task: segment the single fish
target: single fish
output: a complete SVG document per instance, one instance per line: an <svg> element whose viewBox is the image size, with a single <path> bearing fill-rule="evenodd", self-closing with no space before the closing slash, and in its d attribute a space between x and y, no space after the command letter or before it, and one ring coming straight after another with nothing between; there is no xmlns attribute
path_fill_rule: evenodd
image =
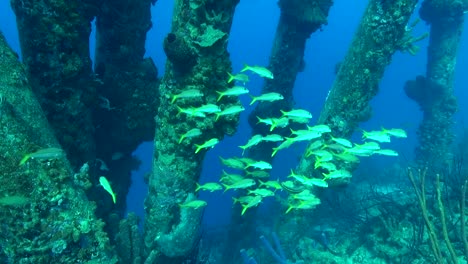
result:
<svg viewBox="0 0 468 264"><path fill-rule="evenodd" d="M352 176L352 175L349 171L343 169L339 170L333 171L327 174L326 173L322 173L322 176L323 174L325 180L332 179L347 178L351 178Z"/></svg>
<svg viewBox="0 0 468 264"><path fill-rule="evenodd" d="M387 143L391 141L390 138L390 136L386 133L382 131L363 131L362 139L368 139L376 141L383 143Z"/></svg>
<svg viewBox="0 0 468 264"><path fill-rule="evenodd" d="M112 189L111 185L110 184L107 179L103 176L102 175L99 179L100 184L104 189L106 191L111 195L114 205L116 202L116 196Z"/></svg>
<svg viewBox="0 0 468 264"><path fill-rule="evenodd" d="M269 92L271 93L266 93L259 96L251 96L252 100L250 103L250 105L251 105L258 101L266 101L271 102L275 101L282 100L284 99L283 95L280 94L275 92Z"/></svg>
<svg viewBox="0 0 468 264"><path fill-rule="evenodd" d="M231 83L233 81L238 81L243 83L244 84L250 81L248 75L240 73L234 75L228 72L229 77L228 79L228 83Z"/></svg>
<svg viewBox="0 0 468 264"><path fill-rule="evenodd" d="M305 141L307 141L321 137L321 133L314 131L310 131L306 130L309 132L305 133L302 133L298 135L295 137L287 137L286 140L290 140L294 142Z"/></svg>
<svg viewBox="0 0 468 264"><path fill-rule="evenodd" d="M235 86L233 87L221 92L222 91L216 91L219 95L217 99L217 101L221 100L224 96L237 96L250 93L248 92L250 91L246 88L242 86Z"/></svg>
<svg viewBox="0 0 468 264"><path fill-rule="evenodd" d="M178 94L174 95L172 95L172 98L171 103L174 103L177 99L182 98L188 98L201 97L204 95L200 90L194 89L187 89L189 90L185 90Z"/></svg>
<svg viewBox="0 0 468 264"><path fill-rule="evenodd" d="M329 171L330 172L337 170L337 168L335 164L328 162L322 162L324 163L320 163L319 162L318 167L323 168Z"/></svg>
<svg viewBox="0 0 468 264"><path fill-rule="evenodd" d="M23 165L30 159L48 160L53 159L57 159L65 156L65 152L62 149L58 148L50 147L52 148L46 148L38 150L32 153L26 154L21 160L19 164L19 165Z"/></svg>
<svg viewBox="0 0 468 264"><path fill-rule="evenodd" d="M216 117L215 121L217 121L218 120L220 116L230 115L237 114L245 110L245 108L241 105L234 105L232 106L231 106L222 110L221 112L216 113Z"/></svg>
<svg viewBox="0 0 468 264"><path fill-rule="evenodd" d="M317 198L314 194L309 191L311 190L306 189L299 193L295 194L292 195L293 198L298 200L307 201L318 199Z"/></svg>
<svg viewBox="0 0 468 264"><path fill-rule="evenodd" d="M179 204L180 207L185 207L197 209L203 207L205 207L207 204L207 202L202 200L194 200Z"/></svg>
<svg viewBox="0 0 468 264"><path fill-rule="evenodd" d="M197 186L195 190L195 192L199 191L200 190L204 190L212 192L219 190L222 190L222 186L218 183L214 182L208 182L210 183L206 183L202 185L201 185L198 183L196 184Z"/></svg>
<svg viewBox="0 0 468 264"><path fill-rule="evenodd" d="M193 107L187 108L182 108L178 106L176 106L178 110L178 114L177 115L181 114L181 113L185 114L189 116L196 117L206 117L206 114L202 112L197 111L197 109Z"/></svg>
<svg viewBox="0 0 468 264"><path fill-rule="evenodd" d="M280 142L284 140L284 139L281 135L277 134L268 134L270 135L263 136L262 141L273 142Z"/></svg>
<svg viewBox="0 0 468 264"><path fill-rule="evenodd" d="M226 184L223 184L225 188L225 191L227 191L231 189L245 189L255 185L255 180L251 179L243 179L239 181L231 184L230 185Z"/></svg>
<svg viewBox="0 0 468 264"><path fill-rule="evenodd" d="M395 128L389 129L382 128L382 132L383 132L389 135L400 138L407 138L407 132L402 129Z"/></svg>
<svg viewBox="0 0 468 264"><path fill-rule="evenodd" d="M376 150L372 153L376 154L388 156L397 156L399 155L398 152L395 151L390 149L379 149L381 150Z"/></svg>
<svg viewBox="0 0 468 264"><path fill-rule="evenodd" d="M202 135L202 134L201 130L197 128L193 128L181 136L178 142L179 144L186 138L193 138Z"/></svg>
<svg viewBox="0 0 468 264"><path fill-rule="evenodd" d="M273 153L272 151L271 157L274 157L279 150L287 148L291 146L294 142L289 140L290 141L286 140L284 141L277 147L273 148Z"/></svg>
<svg viewBox="0 0 468 264"><path fill-rule="evenodd" d="M303 109L294 109L290 111L286 111L280 110L283 116L289 117L304 118L312 118L312 114L308 111Z"/></svg>
<svg viewBox="0 0 468 264"><path fill-rule="evenodd" d="M245 165L242 161L237 158L229 158L225 159L221 157L219 157L220 160L222 164L226 166L234 169L243 170L245 166Z"/></svg>
<svg viewBox="0 0 468 264"><path fill-rule="evenodd" d="M336 138L332 137L331 139L335 142L346 147L352 148L350 147L352 147L352 143L348 140L343 138Z"/></svg>
<svg viewBox="0 0 468 264"><path fill-rule="evenodd" d="M196 144L194 145L197 147L195 151L195 153L197 153L202 149L209 148L213 148L217 143L218 145L219 141L217 138L213 138L200 145Z"/></svg>
<svg viewBox="0 0 468 264"><path fill-rule="evenodd" d="M316 207L316 206L320 204L320 199L317 198L317 199L308 200L299 202L300 203L293 204L289 204L289 206L286 212L285 212L286 214L290 212L293 209L304 209L304 210L308 209L312 209Z"/></svg>
<svg viewBox="0 0 468 264"><path fill-rule="evenodd" d="M346 152L344 153L339 153L333 154L334 156L341 160L346 161L344 162L358 163L360 162L359 158L354 155L350 153L346 153Z"/></svg>
<svg viewBox="0 0 468 264"><path fill-rule="evenodd" d="M263 136L259 134L253 136L252 137L245 145L241 146L238 146L243 150L242 154L244 154L244 151L249 148L256 145L262 141L263 140Z"/></svg>
<svg viewBox="0 0 468 264"><path fill-rule="evenodd" d="M242 204L243 209L241 213L242 216L246 211L248 209L252 207L254 207L261 203L262 199L262 197L260 196L253 196L255 197L246 204Z"/></svg>
<svg viewBox="0 0 468 264"><path fill-rule="evenodd" d="M244 67L241 71L241 72L250 71L255 73L263 78L274 79L273 73L265 67L259 66L254 66L244 65Z"/></svg>
<svg viewBox="0 0 468 264"><path fill-rule="evenodd" d="M268 169L272 169L272 165L270 163L263 161L255 161L255 162L247 164L245 167L245 169L252 167L257 169L264 170Z"/></svg>
<svg viewBox="0 0 468 264"><path fill-rule="evenodd" d="M221 111L220 107L214 104L209 104L211 103L200 106L194 109L194 111L209 114L216 113L221 112Z"/></svg>
<svg viewBox="0 0 468 264"><path fill-rule="evenodd" d="M253 194L257 196L265 197L269 197L274 196L274 192L268 189L260 188L259 189L249 190L248 192L249 196L251 194Z"/></svg>
<svg viewBox="0 0 468 264"><path fill-rule="evenodd" d="M222 177L221 175L220 181L225 184L230 185L240 181L244 179L245 178L241 175L237 174L230 174L226 172L223 169Z"/></svg>
<svg viewBox="0 0 468 264"><path fill-rule="evenodd" d="M246 175L256 178L269 178L270 176L271 175L267 172L262 170L256 170L254 171L245 171Z"/></svg>
<svg viewBox="0 0 468 264"><path fill-rule="evenodd" d="M232 197L234 204L239 203L242 205L243 204L247 204L254 199L255 199L256 196L242 196L238 198Z"/></svg>
<svg viewBox="0 0 468 264"><path fill-rule="evenodd" d="M273 119L271 118L264 118L264 119L259 117L258 115L257 117L258 121L257 124L262 123L268 125L273 125Z"/></svg>
<svg viewBox="0 0 468 264"><path fill-rule="evenodd" d="M327 125L323 124L319 125L311 126L307 126L308 130L314 131L322 133L329 133L331 132L331 128Z"/></svg>
<svg viewBox="0 0 468 264"><path fill-rule="evenodd" d="M289 125L289 119L286 117L282 117L280 118L272 118L272 124L270 128L270 132L274 130L277 127L283 128Z"/></svg>
<svg viewBox="0 0 468 264"><path fill-rule="evenodd" d="M282 188L281 183L277 180L272 180L264 182L260 180L259 181L259 187L265 186L269 188L272 188L276 190L281 190Z"/></svg>

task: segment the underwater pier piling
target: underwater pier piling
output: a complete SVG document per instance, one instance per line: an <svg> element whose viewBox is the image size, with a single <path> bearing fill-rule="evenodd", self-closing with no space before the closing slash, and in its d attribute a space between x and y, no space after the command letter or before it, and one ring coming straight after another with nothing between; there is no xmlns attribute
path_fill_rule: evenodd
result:
<svg viewBox="0 0 468 264"><path fill-rule="evenodd" d="M264 79L264 84L261 93L277 92L283 95L284 99L272 102L264 102L257 104L252 112L249 116L249 123L252 130L252 135L260 134L265 135L270 134L268 127L258 123L257 116L264 118L271 117L279 117L282 115L280 110L291 110L294 106L293 91L297 75L305 68L304 54L307 41L313 33L320 29L327 24L327 19L329 11L333 3L331 0L280 0L278 3L280 10L280 17L277 26L269 63L268 68L274 75L274 79ZM232 229L230 232L232 244L228 247L230 252L226 252L227 255L234 253L237 259L239 250L247 245L256 243L250 236L245 236L242 234L251 233L255 233L255 222L256 212L258 208L254 206L249 214L242 215L238 212L232 214ZM272 161L271 150L277 144L273 142L262 142L247 151L247 156L255 160ZM289 129L277 128L277 132L283 136L288 136L290 132ZM231 250L233 246L237 250Z"/></svg>
<svg viewBox="0 0 468 264"><path fill-rule="evenodd" d="M155 128L154 118L159 102L157 69L151 58L144 58L146 35L152 25L151 18L151 0L114 0L112 1L104 1L100 4L95 21L96 27L96 42L94 66L95 77L100 81L100 85L96 88L97 98L96 104L93 108L93 119L96 126L93 134L96 144L96 157L107 165L108 171L103 172L112 183L118 197L126 197L131 184L131 171L138 167L139 161L132 153L143 142L153 140ZM115 214L115 210L125 211L125 199L118 199L117 206L112 206L109 202L100 214L116 230L120 217Z"/></svg>
<svg viewBox="0 0 468 264"><path fill-rule="evenodd" d="M380 1L376 0L370 0L347 54L340 66L338 72L319 117L318 123L329 125L335 137L350 137L360 123L369 120L373 114L369 102L378 92L378 86L386 67L390 64L392 56L395 52L409 46L404 41L409 33L405 29L418 1L414 0ZM313 171L314 161L303 155L298 168L300 174L310 175Z"/></svg>
<svg viewBox="0 0 468 264"><path fill-rule="evenodd" d="M407 36L406 26L417 4L417 0L400 0L390 1L370 0L359 25L347 54L340 66L339 70L318 120L318 124L326 124L331 128L333 136L346 138L350 137L360 123L369 119L372 115L369 102L378 92L378 86L386 67L390 64L393 53L405 46L404 40ZM286 246L298 242L293 240L305 231L301 229L308 226L312 212L293 212L294 216L289 215L281 217L281 229L277 231ZM302 175L314 176L314 159L306 157L306 153L304 153L295 172ZM318 190L313 191L320 197Z"/></svg>
<svg viewBox="0 0 468 264"><path fill-rule="evenodd" d="M93 137L94 130L92 116L92 109L97 99L96 88L98 84L93 77L89 48L89 38L91 31L91 22L96 14L97 7L90 3L77 0L65 1L56 1L12 0L11 4L16 17L23 60L27 70L31 86L53 129L58 140L69 156L70 163L77 169L85 162L94 158L95 144Z"/></svg>
<svg viewBox="0 0 468 264"><path fill-rule="evenodd" d="M92 186L89 181L87 167L83 167L79 173L73 174L70 164L60 146L31 88L25 71L17 56L8 46L2 34L0 32L0 114L1 136L0 147L1 155L0 170L3 174L0 178L0 220L2 224L0 236L0 245L2 249L0 256L0 263L71 263L80 260L85 262L90 261L101 263L118 263L107 235L103 230L105 224L93 215L96 205L87 200L84 190Z"/></svg>
<svg viewBox="0 0 468 264"><path fill-rule="evenodd" d="M305 68L304 53L307 40L315 31L319 30L322 26L327 24L327 18L329 10L334 1L312 0L303 1L301 0L282 0L278 2L281 11L279 21L277 27L268 68L274 74L274 79L265 79L262 89L262 94L272 92L276 92L282 94L285 99L272 102L265 102L258 104L249 116L249 123L252 129L252 135L259 134L265 135L269 133L268 128L263 125L258 125L258 121L257 116L264 118L269 117L277 117L281 116L280 110L290 110L294 107L293 90L297 74ZM263 142L248 151L249 157L258 160L263 160L267 161L272 159L270 151L275 144L267 142ZM289 130L280 129L279 132L287 132L289 136Z"/></svg>
<svg viewBox="0 0 468 264"><path fill-rule="evenodd" d="M203 207L192 208L180 207L181 203L193 201L196 185L200 176L202 163L206 149L202 149L197 154L195 144L201 145L213 139L221 140L226 135L234 134L238 121L238 115L223 116L216 121L214 115L199 117L188 114L181 110L208 104L216 104L223 109L240 104L237 98L225 98L217 103L217 90L227 89L227 72L231 72L231 64L227 50L227 42L237 0L215 1L188 1L176 0L174 10L171 32L164 41L164 49L168 57L164 76L159 87L160 95L160 102L156 118L155 148L153 160L153 170L149 178L149 193L145 201L146 216L145 221L145 263L180 263L185 260L196 258L200 236L201 220ZM182 135L194 128L202 130L202 135L195 138L180 140ZM188 90L201 95L190 98L181 98L176 100L173 96Z"/></svg>
<svg viewBox="0 0 468 264"><path fill-rule="evenodd" d="M430 25L430 33L429 46L427 51L428 59L426 70L426 77L418 76L416 80L406 82L405 91L408 96L419 104L423 113L423 119L418 130L419 145L416 149L416 161L421 167L430 166L435 173L444 170L450 159L448 155L451 151L454 135L452 126L454 122L453 117L458 108L456 98L453 91L455 68L464 22L464 11L468 10L468 1L452 0L425 0L421 6L420 17Z"/></svg>

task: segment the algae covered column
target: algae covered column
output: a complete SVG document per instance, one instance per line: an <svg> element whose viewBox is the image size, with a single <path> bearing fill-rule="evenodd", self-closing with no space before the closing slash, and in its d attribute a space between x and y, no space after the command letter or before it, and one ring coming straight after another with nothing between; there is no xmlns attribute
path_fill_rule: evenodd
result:
<svg viewBox="0 0 468 264"><path fill-rule="evenodd" d="M149 179L149 193L145 202L146 213L145 232L146 263L180 263L191 258L195 258L200 234L200 223L204 205L204 201L196 200L194 193L195 185L200 175L202 162L208 146L214 146L226 134L233 134L238 121L238 114L224 115L217 119L213 112L218 112L218 107L222 109L239 106L238 99L226 98L218 102L216 90L223 90L227 88L227 72L231 72L231 65L226 47L229 33L237 0L176 0L171 32L164 40L164 49L168 59L164 76L160 86L160 103L156 119L155 147L152 172Z"/></svg>
<svg viewBox="0 0 468 264"><path fill-rule="evenodd" d="M281 13L277 28L268 68L272 71L275 79L266 79L261 93L276 92L282 94L285 99L273 102L265 102L258 104L253 112L249 115L249 122L253 130L253 134L262 134L264 135L269 133L267 126L262 125L258 125L258 121L257 116L264 118L281 116L280 110L289 110L294 106L293 89L297 74L305 68L304 53L306 42L310 35L327 23L328 12L334 1L328 0L279 0L279 5ZM249 151L249 157L260 160L267 160L271 159L271 150L273 143L267 143L263 142Z"/></svg>
<svg viewBox="0 0 468 264"><path fill-rule="evenodd" d="M456 97L453 93L454 74L464 21L464 10L468 10L468 1L454 0L425 0L422 5L420 12L421 18L430 24L430 37L428 51L428 59L426 73L426 77L420 76L416 80L407 82L405 86L405 93L419 104L423 113L423 120L418 130L419 144L416 150L416 159L420 166L429 166L439 173L447 164L451 146L454 136L452 130L453 116L457 109Z"/></svg>
<svg viewBox="0 0 468 264"><path fill-rule="evenodd" d="M89 54L89 38L91 30L91 22L97 11L97 7L91 1L71 0L11 0L11 4L16 15L23 60L26 66L31 85L60 143L66 151L72 164L75 168L87 161L94 158L94 149L92 107L97 99L95 91L97 84L92 76L91 60Z"/></svg>
<svg viewBox="0 0 468 264"><path fill-rule="evenodd" d="M396 51L412 46L408 41L410 32L406 31L409 19L417 3L417 0L396 0L390 1L370 0L347 54L339 69L337 76L327 97L325 105L317 122L329 125L335 137L349 137L361 122L368 120L372 114L369 102L378 92L378 86L386 67L391 61L392 56ZM309 175L313 172L313 161L303 156L298 167L300 172Z"/></svg>
<svg viewBox="0 0 468 264"><path fill-rule="evenodd" d="M151 26L151 0L105 0L101 5L96 20L96 51L94 72L102 82L97 91L97 105L93 112L93 118L97 124L94 135L96 142L96 157L105 163L107 171L100 171L101 175L105 175L112 183L117 196L123 198L117 200L117 205L123 212L125 208L125 200L131 181L131 170L135 170L139 163L132 153L142 142L153 140L155 124L154 119L158 103L158 87L157 70L151 58L144 58L146 35ZM117 209L107 202L108 207L100 212L105 219L116 220L113 214L108 211ZM116 227L115 223L109 226Z"/></svg>
<svg viewBox="0 0 468 264"><path fill-rule="evenodd" d="M16 55L7 45L4 37L0 32L0 128L0 172L0 221L2 225L0 233L0 263L118 263L104 230L104 223L94 217L95 204L87 200L83 190L91 187L88 175L89 167L83 166L79 173L73 174L65 154L58 143L36 98L32 91L24 69Z"/></svg>

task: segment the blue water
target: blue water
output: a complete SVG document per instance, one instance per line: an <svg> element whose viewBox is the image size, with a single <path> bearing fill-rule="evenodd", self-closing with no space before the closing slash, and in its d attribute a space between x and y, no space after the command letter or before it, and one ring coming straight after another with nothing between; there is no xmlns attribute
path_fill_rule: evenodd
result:
<svg viewBox="0 0 468 264"><path fill-rule="evenodd" d="M307 47L305 55L306 69L297 76L294 94L297 107L308 109L317 117L335 77L335 67L344 57L366 5L365 1L337 1L331 8L328 25L323 27L323 31L314 33L307 43ZM381 127L402 127L409 133L408 140L395 142L392 147L407 159L411 160L417 141L415 132L421 119L421 113L415 103L406 97L402 88L405 82L425 73L427 38L417 44L422 48L416 56L398 52L394 56L391 64L387 69L380 86L380 92L372 102L374 112L372 119L360 126L364 129L377 129ZM228 47L235 72L240 70L244 63L263 65L267 65L279 15L279 11L276 2L271 0L241 1L237 8ZM226 138L215 148L209 151L206 156L201 182L217 180L221 171L218 156L228 157L242 154L238 146L244 144L250 137L250 129L247 122L248 110L241 114L241 121L237 134ZM170 29L173 1L161 0L152 8L153 28L148 32L146 48L148 56L152 57L157 66L160 76L164 73L165 57L161 44L163 39ZM459 111L456 116L455 131L461 132L468 120L468 77L463 70L468 68L468 24L465 23L464 33L458 57L455 79L455 93L458 99ZM146 188L142 176L150 171L153 145L149 142L142 145L135 153L143 162L139 170L132 175L133 184L127 198L128 204L127 211L135 212L143 217L143 204ZM205 214L205 224L212 226L225 225L230 219L231 206L232 202L229 193L202 193L202 199L209 199ZM16 52L20 53L19 44L14 15L7 1L0 1L0 29L6 37L8 42ZM274 166L273 178L282 177L288 173L290 168L296 165L298 155L302 153L300 149L293 148L278 154L276 160L281 160L281 166ZM254 77L248 85L253 94L258 94L262 85L262 79ZM419 35L429 30L422 21L415 29L414 34ZM373 160L383 165L394 161ZM94 40L92 36L90 42L93 50Z"/></svg>

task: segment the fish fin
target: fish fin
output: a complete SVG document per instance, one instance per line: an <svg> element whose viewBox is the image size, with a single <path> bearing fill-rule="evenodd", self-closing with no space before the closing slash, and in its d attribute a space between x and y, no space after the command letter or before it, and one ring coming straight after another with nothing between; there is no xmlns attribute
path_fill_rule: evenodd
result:
<svg viewBox="0 0 468 264"><path fill-rule="evenodd" d="M251 67L246 64L244 64L244 66L242 70L239 72L244 72L250 69L250 68Z"/></svg>
<svg viewBox="0 0 468 264"><path fill-rule="evenodd" d="M178 143L179 144L186 138L182 135L179 140Z"/></svg>
<svg viewBox="0 0 468 264"><path fill-rule="evenodd" d="M197 144L193 144L198 148L195 150L195 153L198 153L202 148L202 146Z"/></svg>
<svg viewBox="0 0 468 264"><path fill-rule="evenodd" d="M272 151L271 157L274 157L277 152L278 152L278 148L273 148L273 153Z"/></svg>
<svg viewBox="0 0 468 264"><path fill-rule="evenodd" d="M30 156L29 154L28 154L24 156L21 160L19 164L21 167L23 165L29 160Z"/></svg>
<svg viewBox="0 0 468 264"><path fill-rule="evenodd" d="M249 207L246 205L242 205L243 209L241 213L241 215L245 215L244 214Z"/></svg>
<svg viewBox="0 0 468 264"><path fill-rule="evenodd" d="M219 94L219 95L217 99L217 102L221 100L223 98L224 94L221 92L217 91L215 92Z"/></svg>
<svg viewBox="0 0 468 264"><path fill-rule="evenodd" d="M261 187L265 185L265 182L259 179L260 185L259 183L259 187Z"/></svg>
<svg viewBox="0 0 468 264"><path fill-rule="evenodd" d="M257 100L257 97L255 97L251 95L249 95L252 99L252 100L249 105L253 105Z"/></svg>
<svg viewBox="0 0 468 264"><path fill-rule="evenodd" d="M231 83L234 79L236 77L229 72L227 72L228 76L229 76L228 81L228 83Z"/></svg>

